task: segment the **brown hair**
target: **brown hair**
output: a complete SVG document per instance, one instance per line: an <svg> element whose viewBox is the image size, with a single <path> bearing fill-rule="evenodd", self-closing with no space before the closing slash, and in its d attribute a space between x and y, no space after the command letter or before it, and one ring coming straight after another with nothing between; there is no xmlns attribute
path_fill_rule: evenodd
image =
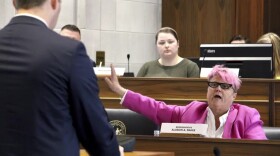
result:
<svg viewBox="0 0 280 156"><path fill-rule="evenodd" d="M29 9L35 7L41 6L46 0L14 0L14 4L16 9L22 9L20 8L25 9Z"/></svg>
<svg viewBox="0 0 280 156"><path fill-rule="evenodd" d="M171 34L176 38L177 42L179 41L177 33L175 30L169 27L164 27L160 29L159 30L156 34L155 39L155 43L157 43L159 33L170 33Z"/></svg>
<svg viewBox="0 0 280 156"><path fill-rule="evenodd" d="M61 28L61 31L65 29L68 30L75 32L79 32L77 33L81 34L80 31L80 30L76 25L68 24L64 26Z"/></svg>
<svg viewBox="0 0 280 156"><path fill-rule="evenodd" d="M231 41L237 41L235 40L240 41L244 40L244 42L248 44L248 43L252 43L251 42L247 37L240 35L235 35L230 39L229 43L233 42Z"/></svg>

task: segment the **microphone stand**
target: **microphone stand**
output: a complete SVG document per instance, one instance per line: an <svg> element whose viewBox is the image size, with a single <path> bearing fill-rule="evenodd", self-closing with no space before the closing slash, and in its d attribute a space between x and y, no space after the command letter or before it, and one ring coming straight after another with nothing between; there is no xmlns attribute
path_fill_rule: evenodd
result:
<svg viewBox="0 0 280 156"><path fill-rule="evenodd" d="M129 66L130 62L129 64L130 54L127 54L128 64L128 74L129 72Z"/></svg>
<svg viewBox="0 0 280 156"><path fill-rule="evenodd" d="M200 65L200 69L203 68L203 64L206 56L207 50L208 49L204 49L203 54L203 58Z"/></svg>
<svg viewBox="0 0 280 156"><path fill-rule="evenodd" d="M125 72L123 76L126 77L134 77L134 73L133 72L129 72L129 64L130 54L127 54L128 64L128 72Z"/></svg>
<svg viewBox="0 0 280 156"><path fill-rule="evenodd" d="M203 52L202 61L201 59L199 66L200 66L199 70L200 68L200 77L201 75L203 66L205 58L207 53L207 49L204 49Z"/></svg>

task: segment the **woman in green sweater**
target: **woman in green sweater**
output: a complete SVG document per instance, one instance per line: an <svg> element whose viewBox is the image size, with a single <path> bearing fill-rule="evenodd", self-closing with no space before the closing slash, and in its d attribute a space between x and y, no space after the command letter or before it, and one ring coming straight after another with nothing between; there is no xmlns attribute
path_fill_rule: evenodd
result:
<svg viewBox="0 0 280 156"><path fill-rule="evenodd" d="M156 36L156 40L157 50L159 54L160 58L156 60L148 62L147 62L142 66L137 75L137 77L199 77L199 68L197 64L188 59L180 57L178 54L179 45L179 41L177 33L175 30L169 27L163 27L157 32Z"/></svg>

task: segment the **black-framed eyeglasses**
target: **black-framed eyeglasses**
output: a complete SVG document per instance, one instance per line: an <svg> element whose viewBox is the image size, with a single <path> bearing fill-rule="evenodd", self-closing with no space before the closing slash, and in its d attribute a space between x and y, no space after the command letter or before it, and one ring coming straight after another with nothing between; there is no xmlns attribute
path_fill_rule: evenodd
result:
<svg viewBox="0 0 280 156"><path fill-rule="evenodd" d="M232 84L225 83L211 82L207 82L209 87L213 88L217 88L219 86L223 89L228 89L232 87Z"/></svg>

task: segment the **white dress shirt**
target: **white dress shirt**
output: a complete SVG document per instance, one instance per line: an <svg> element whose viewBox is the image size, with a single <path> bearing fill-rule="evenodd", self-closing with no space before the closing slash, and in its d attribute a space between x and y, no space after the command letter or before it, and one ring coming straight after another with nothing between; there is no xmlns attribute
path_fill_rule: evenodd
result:
<svg viewBox="0 0 280 156"><path fill-rule="evenodd" d="M205 123L208 124L207 135L206 137L215 138L222 138L224 127L225 123L229 113L229 109L225 114L220 117L219 116L220 125L218 129L216 130L215 118L213 113L209 107L207 107L208 113L207 112L207 117Z"/></svg>

